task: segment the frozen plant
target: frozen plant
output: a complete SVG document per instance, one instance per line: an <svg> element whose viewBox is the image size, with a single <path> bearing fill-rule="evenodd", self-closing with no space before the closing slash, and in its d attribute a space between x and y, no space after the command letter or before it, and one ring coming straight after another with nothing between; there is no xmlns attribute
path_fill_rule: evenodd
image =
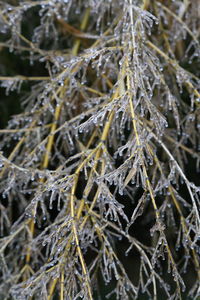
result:
<svg viewBox="0 0 200 300"><path fill-rule="evenodd" d="M0 4L1 51L10 52L9 57L26 63L27 74L14 74L15 69L7 73L6 63L2 62L0 80L6 95L17 89L16 97L20 98L22 111L10 119L6 128L0 130L0 191L1 195L0 214L0 299L28 300L33 299L49 300L108 299L140 299L143 292L148 299L179 299L185 294L193 299L199 299L200 295L200 188L194 178L199 176L200 148L200 50L199 43L200 29L199 1L125 0L2 0ZM188 170L195 162L196 167L193 178ZM186 276L187 271L192 273L190 280ZM134 256L136 262L128 268Z"/></svg>

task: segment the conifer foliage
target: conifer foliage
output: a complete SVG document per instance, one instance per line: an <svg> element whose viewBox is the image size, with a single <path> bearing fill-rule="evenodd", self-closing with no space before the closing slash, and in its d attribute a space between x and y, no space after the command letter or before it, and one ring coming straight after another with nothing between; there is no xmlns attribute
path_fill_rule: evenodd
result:
<svg viewBox="0 0 200 300"><path fill-rule="evenodd" d="M199 44L200 28L200 2L192 0L143 0L2 0L0 4L1 51L7 51L15 59L27 63L27 73L6 73L6 66L1 65L0 81L6 96L17 89L22 111L10 119L6 128L0 130L0 191L1 195L0 214L0 299L27 300L31 299L54 300L131 299L139 299L144 294L149 299L179 299L185 294L194 299L200 298L200 197L200 188L196 179L199 175L200 149L200 50ZM130 257L135 257L138 262L128 267ZM184 274L193 271L189 281ZM196 175L192 177L190 163Z"/></svg>

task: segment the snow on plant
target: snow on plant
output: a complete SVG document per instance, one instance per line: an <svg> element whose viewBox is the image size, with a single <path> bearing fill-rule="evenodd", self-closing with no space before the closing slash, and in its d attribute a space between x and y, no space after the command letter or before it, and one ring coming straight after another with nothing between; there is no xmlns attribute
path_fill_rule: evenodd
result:
<svg viewBox="0 0 200 300"><path fill-rule="evenodd" d="M100 0L52 0L22 1L0 1L0 29L4 37L1 46L23 59L29 58L32 66L38 63L44 66L48 76L26 76L22 75L0 76L1 83L7 93L17 89L24 111L10 120L7 128L0 131L1 139L0 165L1 217L0 259L1 263L0 298L21 300L30 299L94 299L95 292L101 300L98 284L101 277L100 289L106 284L112 283L112 290L107 296L108 300L114 294L115 299L139 299L142 292L156 300L161 289L166 299L180 299L185 290L184 273L192 266L195 274L190 294L193 300L199 297L200 267L199 263L200 211L199 188L186 176L185 167L189 156L196 160L199 173L200 85L199 73L195 69L191 71L186 62L199 63L199 16L196 1ZM137 253L139 268L135 270L133 283L118 253L116 245L118 239L126 240L130 246L124 254ZM141 225L151 220L151 229L147 231L148 239L138 238L130 228L137 222ZM30 92L25 96L20 92L24 82L29 84ZM32 33L26 36L24 26ZM32 25L27 15L33 18Z"/></svg>

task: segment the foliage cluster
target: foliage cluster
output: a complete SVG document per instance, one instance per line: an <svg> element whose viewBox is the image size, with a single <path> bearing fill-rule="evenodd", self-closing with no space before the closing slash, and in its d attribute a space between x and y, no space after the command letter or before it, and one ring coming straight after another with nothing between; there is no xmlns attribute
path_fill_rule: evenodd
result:
<svg viewBox="0 0 200 300"><path fill-rule="evenodd" d="M23 111L10 119L6 128L0 130L1 143L0 162L0 191L1 195L0 214L0 299L26 300L30 299L53 300L103 299L100 290L106 289L107 299L141 299L142 294L155 300L162 294L162 299L180 299L185 293L193 299L200 297L200 203L198 182L200 155L200 70L199 66L200 6L198 0L143 0L9 0L0 2L1 52L10 52L12 58L22 64L26 61L23 73L7 72L6 64L2 60L0 80L6 95L16 90ZM136 257L131 275L126 262L132 256ZM195 165L195 176L191 176L188 165ZM185 273L192 271L190 282L185 277Z"/></svg>

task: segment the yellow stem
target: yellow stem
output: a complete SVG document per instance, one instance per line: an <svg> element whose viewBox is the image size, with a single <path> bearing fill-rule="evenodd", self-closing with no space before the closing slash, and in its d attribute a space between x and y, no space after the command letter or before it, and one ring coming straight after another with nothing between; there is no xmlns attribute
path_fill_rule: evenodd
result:
<svg viewBox="0 0 200 300"><path fill-rule="evenodd" d="M60 300L64 300L64 270L62 270L60 280Z"/></svg>

